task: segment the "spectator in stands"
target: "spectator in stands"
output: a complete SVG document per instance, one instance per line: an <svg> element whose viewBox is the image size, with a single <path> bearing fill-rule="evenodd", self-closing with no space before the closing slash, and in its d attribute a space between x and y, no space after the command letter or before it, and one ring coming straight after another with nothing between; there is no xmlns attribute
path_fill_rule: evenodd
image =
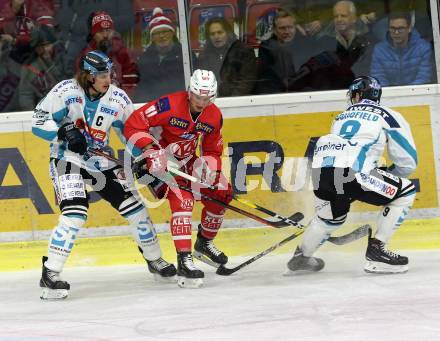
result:
<svg viewBox="0 0 440 341"><path fill-rule="evenodd" d="M257 92L261 94L288 92L292 87L293 83L296 79L298 69L302 65L313 55L312 46L313 41L309 37L305 37L296 30L296 23L295 16L288 11L281 8L277 10L273 21L272 34L271 38L262 42L259 49L260 67L259 72Z"/></svg>
<svg viewBox="0 0 440 341"><path fill-rule="evenodd" d="M284 8L295 15L297 25L297 29L301 34L309 36L315 36L332 21L332 11L330 3L328 0L285 0L280 2L280 8Z"/></svg>
<svg viewBox="0 0 440 341"><path fill-rule="evenodd" d="M135 90L134 102L146 102L168 93L186 89L185 87L182 52L182 47L178 40L175 27L171 20L165 16L161 8L155 8L148 28L150 36L151 43L140 57L138 62L140 73L140 82Z"/></svg>
<svg viewBox="0 0 440 341"><path fill-rule="evenodd" d="M403 12L396 12L389 15L389 22L388 33L386 39L375 46L372 59L371 68L371 75L379 80L382 86L414 85L430 83L434 72L432 48L428 42L421 38L417 30L411 28L411 18L409 13Z"/></svg>
<svg viewBox="0 0 440 341"><path fill-rule="evenodd" d="M113 23L117 31L123 33L128 32L133 28L135 13L133 10L133 1L107 0L95 0L91 1L85 0L56 0L57 5L55 17L58 39L63 42L66 53L63 61L66 78L73 78L76 68L76 58L88 44L87 36L90 32L90 22L87 14L98 11L104 11L112 17Z"/></svg>
<svg viewBox="0 0 440 341"><path fill-rule="evenodd" d="M36 23L53 26L53 21L54 9L52 0L10 0L8 1L2 1L3 4L0 9L0 43L3 48L8 48L10 56L13 60L20 64L26 62L31 53L30 41L31 37L31 32Z"/></svg>
<svg viewBox="0 0 440 341"><path fill-rule="evenodd" d="M30 45L33 51L31 59L29 64L23 64L21 75L19 90L19 102L21 110L33 110L38 103L49 91L55 85L64 78L62 63L61 59L62 55L56 53L54 46L57 40L52 27L43 25L33 28Z"/></svg>
<svg viewBox="0 0 440 341"><path fill-rule="evenodd" d="M337 62L330 66L324 71L320 70L319 74L315 74L312 81L312 87L317 90L338 89L347 88L351 83L356 75L367 74L369 70L372 48L374 40L368 30L368 26L357 20L356 7L352 1L343 0L336 2L333 8L333 31L328 33L317 41L317 46L324 51L334 53L337 57Z"/></svg>
<svg viewBox="0 0 440 341"><path fill-rule="evenodd" d="M208 20L205 25L205 38L206 44L200 53L198 60L198 68L213 71L219 84L218 93L220 97L249 95L253 92L257 75L255 51L237 39L229 22L225 19L220 17Z"/></svg>
<svg viewBox="0 0 440 341"><path fill-rule="evenodd" d="M119 34L115 32L112 18L108 13L101 11L91 13L90 17L90 30L89 44L81 53L77 58L76 63L77 70L79 70L79 66L81 58L91 51L98 50L104 53L111 58L113 65L112 80L113 84L123 89L129 96L133 96L134 88L139 81L139 76L138 67L130 55L129 51L125 46Z"/></svg>
<svg viewBox="0 0 440 341"><path fill-rule="evenodd" d="M2 45L0 42L0 112L20 111L18 97L19 92L17 90L20 80L21 65L11 58L10 58L8 50L4 50Z"/></svg>

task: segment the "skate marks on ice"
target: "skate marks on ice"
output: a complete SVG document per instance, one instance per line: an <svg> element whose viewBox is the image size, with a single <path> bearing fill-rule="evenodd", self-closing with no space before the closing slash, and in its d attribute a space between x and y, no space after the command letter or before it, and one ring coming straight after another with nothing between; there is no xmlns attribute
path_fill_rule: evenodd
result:
<svg viewBox="0 0 440 341"><path fill-rule="evenodd" d="M324 252L316 254L326 260L326 266L321 272L287 277L281 276L291 254L272 255L229 277L217 276L209 266L199 264L205 272L205 286L197 290L179 289L176 284L155 282L144 266L133 265L127 266L66 268L62 276L73 285L68 299L58 302L44 302L39 299L40 289L38 285L40 271L0 273L0 340L236 340L245 338L255 340L343 340L436 340L440 339L440 304L440 272L436 270L440 260L440 252L425 252L405 252L410 258L410 270L407 274L389 275L366 274L363 270L364 261L362 253ZM232 257L231 261L239 263L245 258Z"/></svg>

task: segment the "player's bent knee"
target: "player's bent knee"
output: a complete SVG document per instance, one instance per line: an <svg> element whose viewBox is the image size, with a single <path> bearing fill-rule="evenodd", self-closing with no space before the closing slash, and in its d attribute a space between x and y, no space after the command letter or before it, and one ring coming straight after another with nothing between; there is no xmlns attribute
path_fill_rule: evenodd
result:
<svg viewBox="0 0 440 341"><path fill-rule="evenodd" d="M77 229L80 229L84 224L88 216L84 215L66 215L62 214L61 216L60 214L59 221L61 226L70 228L73 227Z"/></svg>
<svg viewBox="0 0 440 341"><path fill-rule="evenodd" d="M347 217L347 214L341 215L343 216L332 218L327 218L319 216L317 217L319 222L319 225L329 233L330 233L339 228L345 221Z"/></svg>
<svg viewBox="0 0 440 341"><path fill-rule="evenodd" d="M395 198L389 205L390 206L411 207L415 199L416 194L416 190L415 186L411 180L404 178L402 178L402 186Z"/></svg>
<svg viewBox="0 0 440 341"><path fill-rule="evenodd" d="M120 214L124 217L128 219L135 214L141 211L145 211L146 213L146 209L145 207L141 201L136 199L134 196L130 196L130 197L121 202L117 208Z"/></svg>

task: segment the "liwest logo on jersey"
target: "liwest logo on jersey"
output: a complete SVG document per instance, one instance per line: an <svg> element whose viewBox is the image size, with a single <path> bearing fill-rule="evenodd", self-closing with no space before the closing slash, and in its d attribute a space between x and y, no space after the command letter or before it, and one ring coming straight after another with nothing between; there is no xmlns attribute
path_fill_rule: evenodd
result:
<svg viewBox="0 0 440 341"><path fill-rule="evenodd" d="M171 117L169 120L169 124L172 126L182 129L187 129L189 126L189 122L183 119L176 117Z"/></svg>
<svg viewBox="0 0 440 341"><path fill-rule="evenodd" d="M72 104L77 103L82 104L83 102L82 98L79 96L71 96L73 97L68 97L65 102L65 105L68 106Z"/></svg>
<svg viewBox="0 0 440 341"><path fill-rule="evenodd" d="M57 93L61 88L70 83L74 83L73 82L70 78L70 80L66 80L60 83L59 84L55 89L55 90L52 91L55 93Z"/></svg>
<svg viewBox="0 0 440 341"><path fill-rule="evenodd" d="M369 112L380 115L390 126L392 128L396 128L400 127L399 123L396 120L392 115L383 108L363 103L361 104L356 104L350 107L348 112L352 111ZM339 115L337 115L342 117L339 119L349 118L340 116L348 113L346 112Z"/></svg>
<svg viewBox="0 0 440 341"><path fill-rule="evenodd" d="M113 96L117 96L123 99L127 105L131 102L130 101L128 97L127 97L125 93L118 91L116 91L116 90L112 92Z"/></svg>
<svg viewBox="0 0 440 341"><path fill-rule="evenodd" d="M206 123L202 122L198 122L196 125L195 129L198 131L201 131L206 133L210 133L212 132L214 128L210 125Z"/></svg>
<svg viewBox="0 0 440 341"><path fill-rule="evenodd" d="M380 194L390 199L394 197L396 193L398 188L392 185L377 177L361 173L357 173L355 176L360 184L365 188Z"/></svg>
<svg viewBox="0 0 440 341"><path fill-rule="evenodd" d="M118 113L117 110L112 108L108 107L102 105L100 109L100 112L113 116L117 116Z"/></svg>

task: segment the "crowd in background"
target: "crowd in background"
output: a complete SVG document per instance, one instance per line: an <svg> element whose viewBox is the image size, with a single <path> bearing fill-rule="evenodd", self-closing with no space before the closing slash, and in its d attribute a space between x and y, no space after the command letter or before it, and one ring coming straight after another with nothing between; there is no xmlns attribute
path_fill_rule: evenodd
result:
<svg viewBox="0 0 440 341"><path fill-rule="evenodd" d="M436 82L432 29L429 0L363 0L343 1L321 0L248 0L208 2L203 0L186 1L189 19L190 59L192 67L212 70L218 79L220 97L302 91L345 89L356 76L368 74L377 78L383 86L427 84ZM75 74L80 58L91 50L98 49L106 53L114 62L113 81L127 92L134 102L142 103L166 93L184 89L183 55L178 22L177 0L150 1L146 0L0 0L0 112L31 110L56 83Z"/></svg>

